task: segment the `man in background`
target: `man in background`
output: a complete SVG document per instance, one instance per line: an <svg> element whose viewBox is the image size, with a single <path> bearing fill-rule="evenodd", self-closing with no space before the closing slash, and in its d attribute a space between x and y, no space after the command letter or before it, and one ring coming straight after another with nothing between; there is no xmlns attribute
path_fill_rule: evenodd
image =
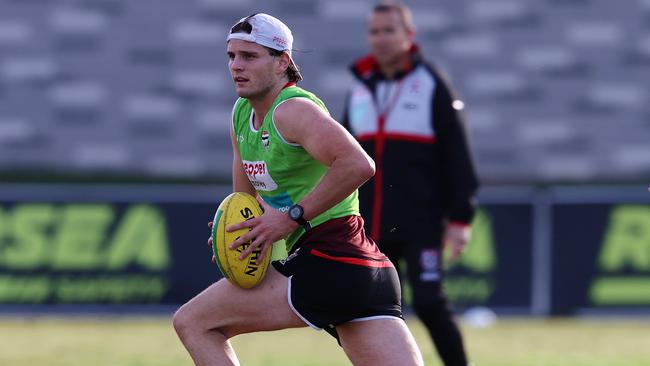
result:
<svg viewBox="0 0 650 366"><path fill-rule="evenodd" d="M357 139L376 163L376 175L360 189L361 212L366 218L366 229L393 263L398 264L402 258L407 266L406 273L413 291L413 308L427 328L445 365L468 365L460 331L454 320L442 286L443 275L442 262L444 246L449 246L454 260L462 253L470 237L470 225L475 209L474 197L478 184L461 114L463 103L454 98L447 83L436 68L424 61L414 40L415 31L410 10L400 3L375 6L368 20L368 31L370 54L354 63L351 68L356 80L347 98L343 123Z"/></svg>

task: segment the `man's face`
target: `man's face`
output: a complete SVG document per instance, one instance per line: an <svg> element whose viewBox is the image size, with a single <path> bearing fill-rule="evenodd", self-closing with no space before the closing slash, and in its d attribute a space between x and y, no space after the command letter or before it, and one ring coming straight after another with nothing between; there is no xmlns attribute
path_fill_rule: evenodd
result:
<svg viewBox="0 0 650 366"><path fill-rule="evenodd" d="M251 98L262 97L272 89L276 81L277 58L270 55L266 48L256 43L240 40L232 39L227 44L227 54L229 58L229 69L234 82L235 90L238 96L251 99Z"/></svg>
<svg viewBox="0 0 650 366"><path fill-rule="evenodd" d="M381 12L374 12L370 15L368 23L368 34L371 53L380 65L382 65L398 63L403 55L410 49L414 35L412 31L408 30L400 16L396 11L383 11Z"/></svg>

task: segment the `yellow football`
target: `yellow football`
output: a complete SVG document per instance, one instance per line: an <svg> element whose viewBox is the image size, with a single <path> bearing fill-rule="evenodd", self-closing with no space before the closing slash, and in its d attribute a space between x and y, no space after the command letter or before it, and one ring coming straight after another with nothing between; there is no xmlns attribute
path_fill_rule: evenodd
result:
<svg viewBox="0 0 650 366"><path fill-rule="evenodd" d="M239 259L240 254L249 244L245 244L235 249L228 248L232 243L251 229L247 228L228 233L225 229L231 225L261 216L263 211L256 199L248 193L240 192L234 192L225 198L218 207L214 217L212 233L213 250L217 264L224 277L241 288L253 288L262 281L271 259L271 252L267 253L263 260L259 260L261 249L256 249L248 256L242 260Z"/></svg>

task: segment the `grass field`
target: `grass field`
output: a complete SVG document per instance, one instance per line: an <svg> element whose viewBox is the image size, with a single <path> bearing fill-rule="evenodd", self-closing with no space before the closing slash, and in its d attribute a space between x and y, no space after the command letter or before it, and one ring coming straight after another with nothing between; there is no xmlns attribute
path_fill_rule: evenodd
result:
<svg viewBox="0 0 650 366"><path fill-rule="evenodd" d="M63 318L42 317L19 319L0 316L0 366L32 366L36 365L59 366L91 365L96 366L174 366L192 365L190 358L176 338L168 318L158 317L144 318L120 317L100 318L77 317ZM475 366L639 366L650 365L650 319L636 320L551 320L505 319L490 327L481 329L462 324L468 349ZM327 366L350 365L342 351L328 334L305 328L301 329L239 336L232 341L244 366ZM409 323L424 354L426 365L440 365L421 324L416 319L409 319Z"/></svg>

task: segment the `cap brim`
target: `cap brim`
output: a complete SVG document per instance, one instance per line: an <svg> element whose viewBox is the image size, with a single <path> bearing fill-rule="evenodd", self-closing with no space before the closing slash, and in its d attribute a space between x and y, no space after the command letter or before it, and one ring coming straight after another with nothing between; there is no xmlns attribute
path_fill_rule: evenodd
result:
<svg viewBox="0 0 650 366"><path fill-rule="evenodd" d="M227 42L233 39L241 40L251 42L257 43L255 38L253 35L246 33L241 32L237 33L230 33L227 37L226 42Z"/></svg>

